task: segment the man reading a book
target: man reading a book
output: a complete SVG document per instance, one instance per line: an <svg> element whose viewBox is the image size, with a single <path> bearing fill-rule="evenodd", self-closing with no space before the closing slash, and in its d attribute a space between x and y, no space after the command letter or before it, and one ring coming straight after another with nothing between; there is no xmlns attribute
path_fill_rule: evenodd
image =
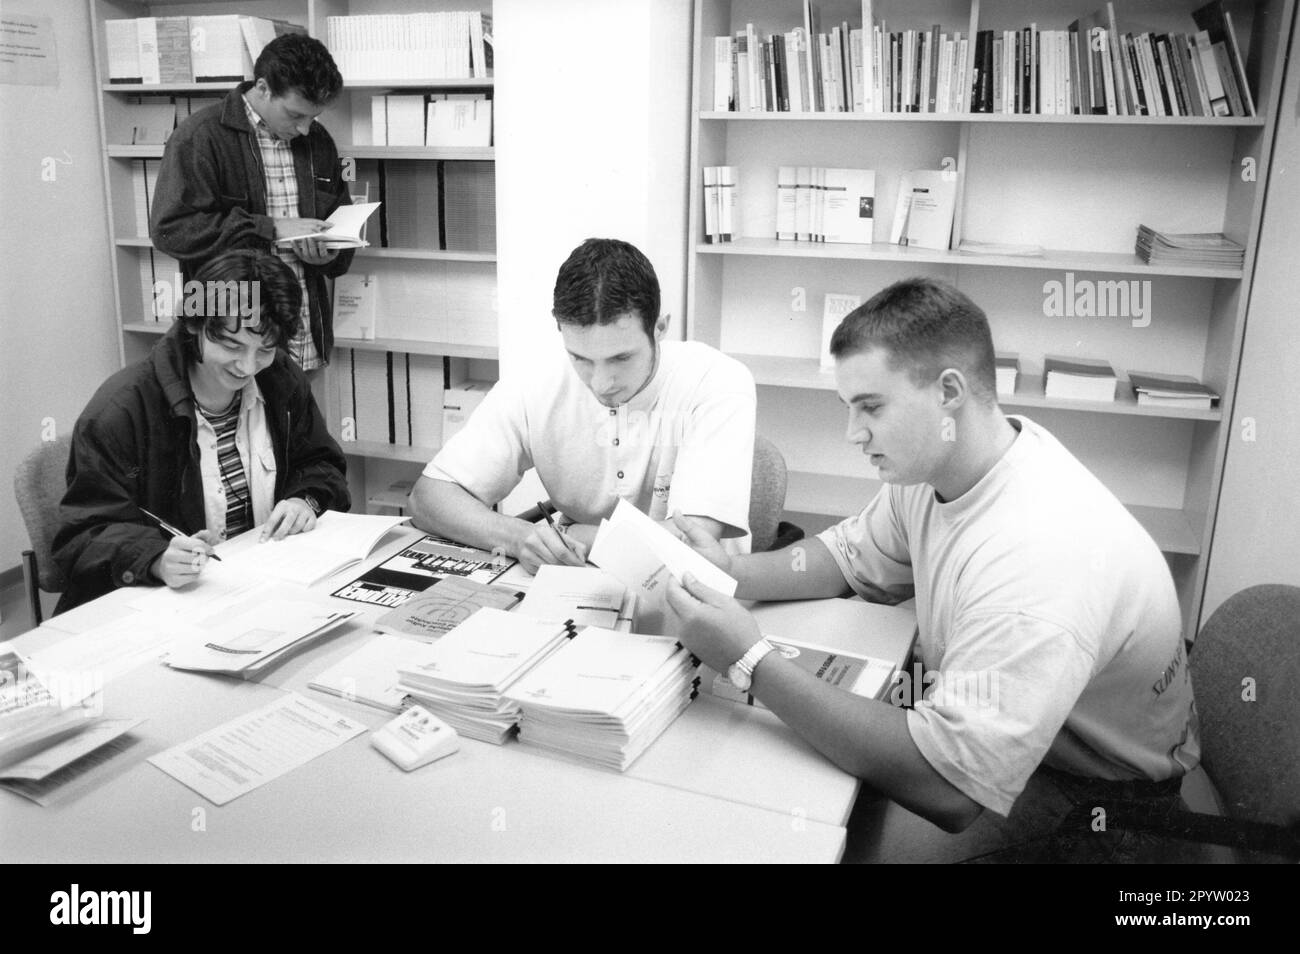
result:
<svg viewBox="0 0 1300 954"><path fill-rule="evenodd" d="M347 272L354 252L325 248L319 233L328 226L324 220L339 206L351 203L336 147L328 131L316 119L341 93L343 80L326 46L304 34L288 33L265 45L254 66L254 81L240 84L219 104L202 109L181 123L171 136L164 151L150 213L150 236L156 248L179 259L186 281L203 262L225 250L240 249L275 252L292 271L302 289L300 330L288 344L288 354L308 372L326 365L333 345L332 313L325 280ZM275 245L277 239L295 239L290 245Z"/></svg>
<svg viewBox="0 0 1300 954"><path fill-rule="evenodd" d="M674 509L695 517L698 530L714 540L747 537L756 400L753 378L746 367L703 343L664 341L669 317L660 314L660 286L650 261L632 245L615 239L589 239L571 253L558 272L552 310L564 347L543 355L525 373L499 381L463 428L426 467L412 494L414 521L422 529L517 558L531 571L543 564L583 565L599 524L623 498L654 519L666 522ZM561 530L492 511L534 466L552 504L564 514L568 525Z"/></svg>
<svg viewBox="0 0 1300 954"><path fill-rule="evenodd" d="M1177 803L1181 777L1199 762L1199 745L1177 598L1168 568L1154 541L1117 499L1047 431L1027 418L1004 415L996 400L992 338L983 311L955 288L931 279L910 279L888 287L844 318L832 337L837 392L848 410L847 440L859 446L886 485L860 514L782 552L729 556L683 517L677 521L696 549L737 578L739 598L777 600L857 595L890 604L915 596L924 685L898 684L887 702L864 699L825 684L772 652L747 610L688 576L667 589L669 629L706 663L736 679L829 758L912 812L954 834L951 860L993 853L1019 841L1025 858L1115 858L1121 836L1095 831L1093 808L1133 796L1163 807ZM914 843L928 839L910 814ZM1033 844L1035 823L1044 836Z"/></svg>

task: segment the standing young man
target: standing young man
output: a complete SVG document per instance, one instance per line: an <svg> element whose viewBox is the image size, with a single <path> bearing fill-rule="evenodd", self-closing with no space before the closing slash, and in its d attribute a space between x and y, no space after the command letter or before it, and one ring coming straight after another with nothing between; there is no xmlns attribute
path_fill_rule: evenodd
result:
<svg viewBox="0 0 1300 954"><path fill-rule="evenodd" d="M334 141L315 119L339 96L343 80L327 48L317 40L301 34L285 34L268 43L254 64L254 82L239 84L221 103L205 108L184 121L170 137L162 159L150 220L150 235L156 248L179 259L186 281L203 262L226 250L243 249L274 252L291 268L303 291L300 331L289 344L289 355L308 372L327 364L333 343L332 312L325 281L347 272L354 252L325 249L316 234L325 227L324 220L340 205L351 202ZM276 239L296 239L288 246L275 246Z"/></svg>
<svg viewBox="0 0 1300 954"><path fill-rule="evenodd" d="M496 384L466 425L426 467L412 494L415 525L460 541L515 556L530 570L549 563L582 565L599 524L623 498L654 519L664 521L676 510L697 517L700 530L714 539L747 535L756 402L754 378L742 364L701 343L664 341L669 318L660 314L660 288L651 262L632 245L615 239L589 239L571 253L558 272L552 310L564 348L541 356L529 371ZM529 467L535 467L551 501L570 522L563 534L490 509L512 491Z"/></svg>
<svg viewBox="0 0 1300 954"><path fill-rule="evenodd" d="M1112 494L1049 433L1026 418L1005 416L997 404L992 340L984 313L961 292L936 280L912 279L888 287L845 318L831 340L838 394L848 409L848 440L860 446L887 485L862 512L804 543L800 560L787 551L731 558L683 519L679 522L698 549L738 579L738 597L771 600L858 595L882 603L916 597L920 660L933 676L933 687L913 686L914 709L863 699L828 686L772 652L743 607L689 578L666 592L673 631L709 666L728 672L829 758L899 804L950 832L964 831L986 810L1008 816L1032 776L1050 780L1059 832L1088 847L1093 807L1126 796L1176 802L1181 777L1198 763L1199 749L1179 608L1168 568L1154 541ZM979 846L985 853L1027 836L1012 824Z"/></svg>

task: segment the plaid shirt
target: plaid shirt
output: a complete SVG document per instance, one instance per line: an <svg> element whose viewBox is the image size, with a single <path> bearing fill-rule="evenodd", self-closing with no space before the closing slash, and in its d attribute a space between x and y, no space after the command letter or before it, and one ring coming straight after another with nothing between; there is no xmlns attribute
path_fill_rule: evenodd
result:
<svg viewBox="0 0 1300 954"><path fill-rule="evenodd" d="M267 215L274 218L299 217L298 189L291 145L274 135L251 106L246 95L243 99L249 123L255 130L263 168L267 203ZM302 262L290 247L273 246L275 252L292 270L302 290L299 333L288 343L288 352L304 371L316 370L325 364L318 353L311 336L310 307Z"/></svg>

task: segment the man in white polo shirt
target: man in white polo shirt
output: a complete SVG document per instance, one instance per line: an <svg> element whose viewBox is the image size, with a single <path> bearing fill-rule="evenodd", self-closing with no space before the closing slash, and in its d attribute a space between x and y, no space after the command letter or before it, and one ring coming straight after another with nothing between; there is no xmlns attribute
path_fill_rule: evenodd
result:
<svg viewBox="0 0 1300 954"><path fill-rule="evenodd" d="M892 284L845 318L831 339L837 390L848 411L848 440L860 446L886 485L863 511L791 551L732 557L680 520L695 546L738 579L738 598L770 600L858 595L887 604L915 596L919 627L917 652L926 674L886 702L860 698L815 678L773 651L744 607L691 578L667 584L670 628L704 663L730 676L840 766L921 818L962 837L934 847L931 859L1156 860L1122 823L1137 800L1155 815L1177 807L1181 778L1199 762L1199 742L1178 603L1170 572L1155 542L1110 491L1040 425L1001 413L995 390L993 344L986 316L967 296L945 283L920 278ZM905 821L898 860L913 860L934 840L932 827Z"/></svg>
<svg viewBox="0 0 1300 954"><path fill-rule="evenodd" d="M589 239L571 253L557 274L552 307L565 348L542 356L525 373L498 382L464 427L426 467L412 494L414 523L422 529L518 558L530 571L543 564L582 565L600 523L622 498L658 521L668 521L675 511L691 516L715 539L747 537L756 398L753 377L743 365L702 343L663 341L669 318L660 315L660 288L651 262L631 244L613 239ZM534 466L550 500L569 522L562 533L490 509L512 491L527 469Z"/></svg>

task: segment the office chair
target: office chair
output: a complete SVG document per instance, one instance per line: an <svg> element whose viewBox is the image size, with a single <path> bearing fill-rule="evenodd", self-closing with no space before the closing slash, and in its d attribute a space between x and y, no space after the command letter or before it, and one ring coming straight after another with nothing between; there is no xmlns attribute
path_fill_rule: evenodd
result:
<svg viewBox="0 0 1300 954"><path fill-rule="evenodd" d="M761 436L755 435L750 504L748 518L752 537L751 550L755 552L780 549L804 536L803 530L795 525L781 520L787 488L787 468L783 456L774 444Z"/></svg>
<svg viewBox="0 0 1300 954"><path fill-rule="evenodd" d="M39 590L54 593L62 591L66 582L52 557L52 546L59 519L59 505L66 488L66 471L71 445L70 437L64 436L49 442L44 442L21 461L15 471L14 484L15 496L31 542L31 549L22 551L24 584L32 614L33 625L40 625L43 620Z"/></svg>
<svg viewBox="0 0 1300 954"><path fill-rule="evenodd" d="M1300 695L1295 688L1300 678L1300 587L1276 584L1249 586L1222 604L1205 624L1191 651L1190 665L1201 732L1203 767L1219 796L1224 817L1186 811L1163 815L1144 811L1140 804L1122 802L1113 813L1110 827L1157 832L1173 839L1232 847L1238 861L1255 862L1300 861L1300 759Z"/></svg>

